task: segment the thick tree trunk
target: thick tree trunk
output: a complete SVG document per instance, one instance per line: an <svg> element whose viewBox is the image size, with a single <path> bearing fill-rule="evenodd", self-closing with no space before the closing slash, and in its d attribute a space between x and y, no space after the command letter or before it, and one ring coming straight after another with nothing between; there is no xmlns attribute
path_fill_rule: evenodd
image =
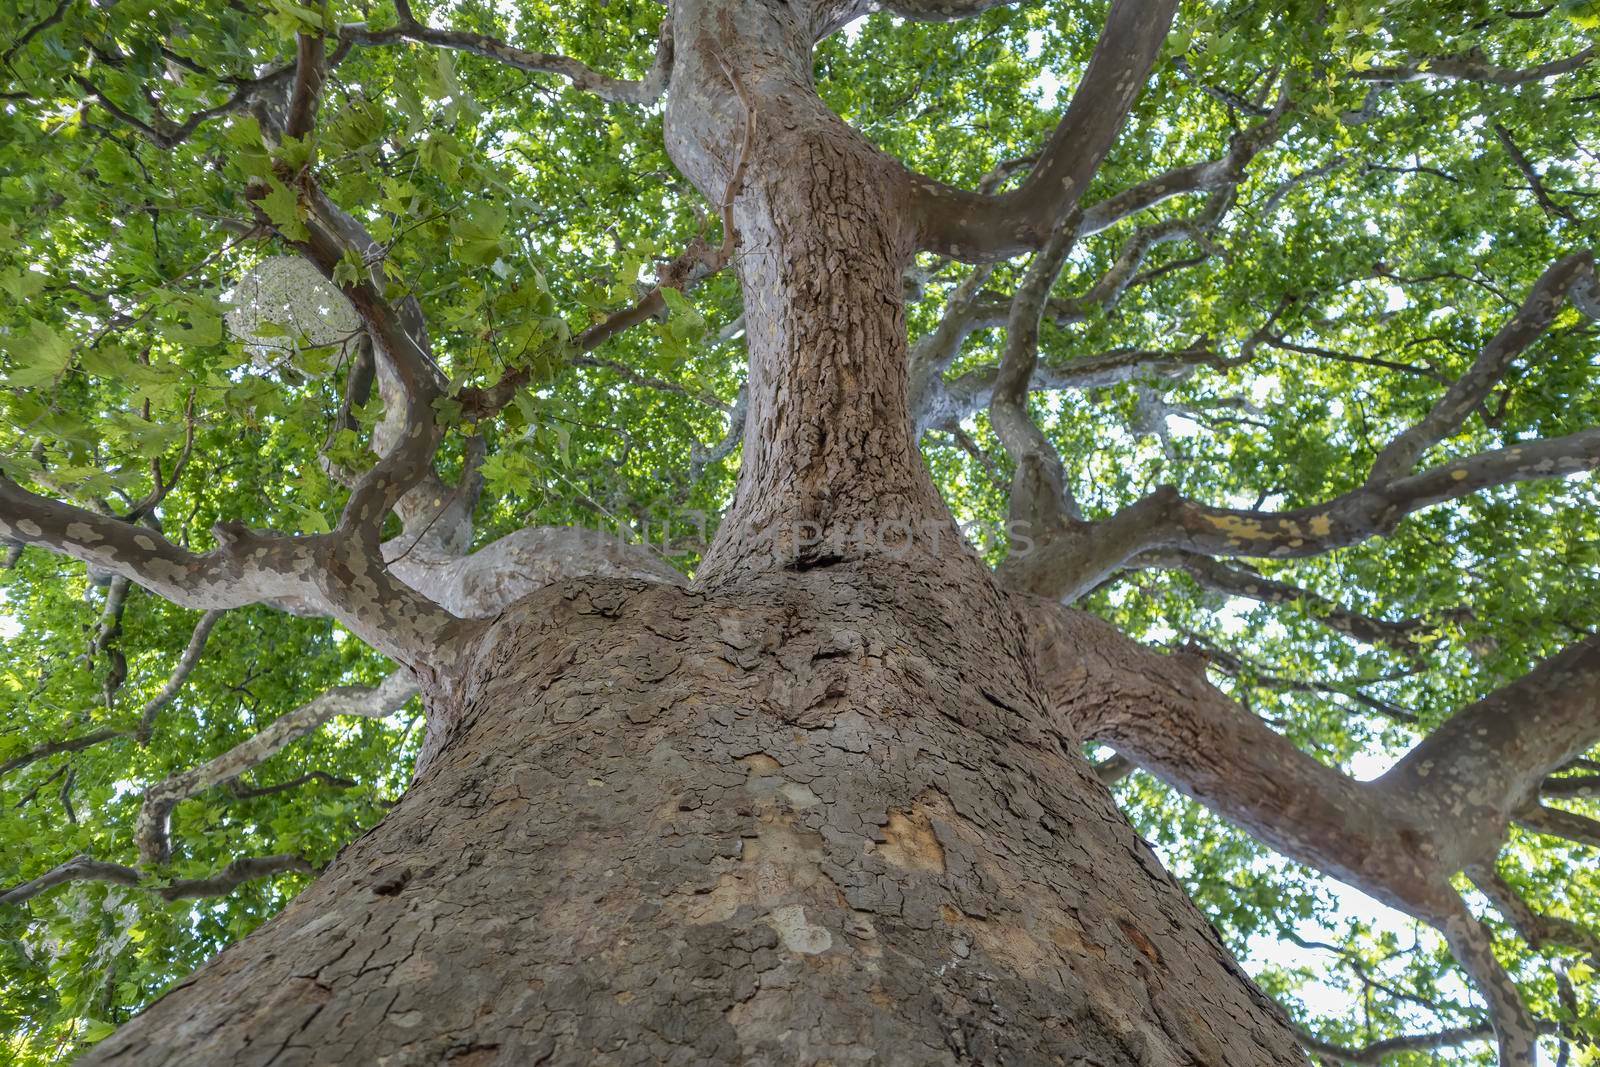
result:
<svg viewBox="0 0 1600 1067"><path fill-rule="evenodd" d="M483 627L435 687L417 780L396 808L276 919L224 954L94 1051L87 1062L120 1064L969 1063L1242 1067L1302 1062L1288 1029L1117 810L1044 696L1018 606L960 541L921 461L910 425L901 276L914 251L908 174L825 109L811 85L811 46L824 27L860 5L680 0L672 6L675 55L665 126L674 161L712 202L732 201L750 350L748 429L737 496L692 590L613 579L549 586Z"/></svg>
<svg viewBox="0 0 1600 1067"><path fill-rule="evenodd" d="M484 632L455 697L430 709L434 734L425 768L399 805L280 916L218 958L92 1052L86 1062L123 1064L982 1063L1237 1066L1301 1062L1282 1020L1228 958L1215 935L1128 825L1074 747L1052 728L1008 597L976 582L931 588L899 574L847 565L790 573L764 593L711 594L611 580L553 586L526 600Z"/></svg>

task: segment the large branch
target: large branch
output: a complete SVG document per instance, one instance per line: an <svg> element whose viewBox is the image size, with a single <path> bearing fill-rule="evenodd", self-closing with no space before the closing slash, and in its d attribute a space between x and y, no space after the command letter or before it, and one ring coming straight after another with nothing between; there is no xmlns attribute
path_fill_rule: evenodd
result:
<svg viewBox="0 0 1600 1067"><path fill-rule="evenodd" d="M1379 453L1366 480L1355 489L1323 503L1280 512L1218 507L1183 498L1172 488L1161 489L1106 520L1048 540L1029 556L1008 562L1007 577L1015 587L1043 595L1070 599L1093 587L1138 554L1155 549L1172 549L1212 556L1307 557L1390 533L1407 514L1490 487L1580 473L1600 466L1600 428L1587 429L1559 438L1527 441L1449 461L1412 473L1424 452L1458 432L1519 355L1548 328L1566 298L1585 311L1596 285L1592 254L1583 251L1555 263L1541 276L1512 320L1499 331L1464 373L1415 425L1400 433Z"/></svg>
<svg viewBox="0 0 1600 1067"><path fill-rule="evenodd" d="M200 610L230 609L260 602L302 614L331 614L373 647L411 667L424 669L441 664L455 648L450 638L462 622L388 574L356 539L336 534L298 537L263 534L230 524L215 527L220 546L203 556L186 551L151 530L33 494L0 474L0 538L40 547L81 560L98 570L120 575L184 607Z"/></svg>
<svg viewBox="0 0 1600 1067"><path fill-rule="evenodd" d="M1076 240L1077 221L1074 213L1066 218L1032 260L1012 301L1003 357L994 382L989 408L990 423L1016 468L1010 492L1011 520L1025 522L1037 529L1054 529L1083 518L1072 494L1060 454L1027 412L1027 400L1037 364L1039 331L1046 299Z"/></svg>
<svg viewBox="0 0 1600 1067"><path fill-rule="evenodd" d="M1600 636L1593 636L1542 662L1535 670L1456 713L1415 746L1374 785L1393 794L1427 798L1438 819L1460 818L1465 826L1496 827L1496 841L1506 824L1535 801L1545 777L1600 742ZM1458 868L1469 865L1474 835L1459 830L1450 853L1459 860Z"/></svg>
<svg viewBox="0 0 1600 1067"><path fill-rule="evenodd" d="M1402 821L1370 804L1363 786L1311 757L1205 680L1204 661L1188 656L1167 656L1140 645L1092 615L1040 603L1032 618L1046 691L1073 742L1100 742L1243 827L1248 833L1284 854L1328 872L1396 906L1406 907L1408 901L1442 901L1434 872L1397 833Z"/></svg>
<svg viewBox="0 0 1600 1067"><path fill-rule="evenodd" d="M1503 1064L1530 1064L1537 1028L1492 952L1487 931L1467 910L1449 881L1456 871L1493 862L1510 821L1545 775L1600 740L1600 635L1582 642L1453 716L1382 778L1365 784L1356 781L1310 757L1206 681L1202 660L1165 656L1141 646L1097 618L1038 602L1032 618L1043 683L1063 722L1063 734L1070 743L1101 742L1289 857L1338 878L1438 928L1489 1003L1501 1044Z"/></svg>
<svg viewBox="0 0 1600 1067"><path fill-rule="evenodd" d="M1177 8L1176 0L1113 0L1101 37L1066 112L1027 178L1014 191L992 195L963 191L921 177L916 184L922 248L974 263L1004 258L1042 246L1086 192L1090 182L1113 145L1160 52Z"/></svg>
<svg viewBox="0 0 1600 1067"><path fill-rule="evenodd" d="M313 578L316 539L263 535L237 527L217 527L218 548L201 556L176 546L151 529L33 494L0 472L0 537L13 542L41 547L83 561L96 570L119 575L184 607L199 610L227 609L260 602L321 606L324 599Z"/></svg>
<svg viewBox="0 0 1600 1067"><path fill-rule="evenodd" d="M225 784L341 714L381 719L399 708L420 689L409 671L399 670L374 687L337 687L279 718L247 740L203 764L170 777L146 790L135 825L135 841L142 863L162 864L171 857L169 826L171 813L178 803L216 785Z"/></svg>
<svg viewBox="0 0 1600 1067"><path fill-rule="evenodd" d="M340 518L340 531L355 535L367 547L375 546L381 523L407 493L432 474L432 462L444 432L432 405L444 394L444 376L435 363L420 324L386 296L382 254L366 229L329 199L308 176L306 194L314 217L306 222L307 240L293 243L349 301L381 350L380 372L390 374L398 381L399 416L388 440L381 443L381 458L356 484ZM350 257L368 268L352 280L336 282L338 266Z"/></svg>
<svg viewBox="0 0 1600 1067"><path fill-rule="evenodd" d="M1519 356L1547 330L1577 280L1593 275L1593 255L1587 251L1570 255L1550 266L1533 286L1517 314L1484 346L1470 368L1447 390L1423 419L1393 439L1377 457L1368 480L1371 485L1389 482L1411 470L1424 451L1458 431L1504 375L1513 359Z"/></svg>
<svg viewBox="0 0 1600 1067"><path fill-rule="evenodd" d="M529 527L513 532L467 555L439 555L408 550L404 537L385 545L386 553L392 553L389 568L402 581L461 618L486 618L497 613L522 596L554 582L583 577L615 577L682 585L684 576L644 545L628 543L618 535L575 527Z"/></svg>

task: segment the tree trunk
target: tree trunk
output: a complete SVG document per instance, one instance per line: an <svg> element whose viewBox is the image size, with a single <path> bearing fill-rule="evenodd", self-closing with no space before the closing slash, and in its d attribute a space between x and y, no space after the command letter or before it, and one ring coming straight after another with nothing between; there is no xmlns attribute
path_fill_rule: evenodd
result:
<svg viewBox="0 0 1600 1067"><path fill-rule="evenodd" d="M749 408L739 490L691 590L612 579L554 585L518 603L480 630L429 699L429 733L414 785L392 811L272 922L221 956L91 1053L91 1064L385 1063L986 1063L1234 1067L1301 1062L1288 1028L1122 817L1043 696L1019 608L960 540L919 456L909 414L902 275L914 251L907 173L825 109L811 85L811 44L850 5L682 0L672 6L675 55L665 125L674 161L713 203L731 203L749 339Z"/></svg>
<svg viewBox="0 0 1600 1067"><path fill-rule="evenodd" d="M711 594L616 580L567 583L534 594L484 632L453 698L433 701L429 758L403 800L278 917L219 957L93 1051L84 1062L121 1064L942 1063L1247 1066L1301 1062L1282 1019L1228 958L1216 936L1124 820L1075 747L1051 728L1009 597L976 582L939 589L846 564L793 573L765 594Z"/></svg>

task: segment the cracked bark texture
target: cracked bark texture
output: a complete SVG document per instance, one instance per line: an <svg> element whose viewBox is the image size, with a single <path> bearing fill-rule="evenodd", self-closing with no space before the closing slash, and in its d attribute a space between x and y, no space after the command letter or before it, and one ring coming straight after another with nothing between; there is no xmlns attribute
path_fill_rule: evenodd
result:
<svg viewBox="0 0 1600 1067"><path fill-rule="evenodd" d="M476 640L461 688L431 706L432 751L405 799L278 917L230 949L88 1055L92 1064L936 1063L1253 1065L1303 1062L1278 1012L1235 967L1212 930L1123 819L1073 743L1063 744L1030 665L1003 650L1025 647L1013 598L986 584L845 565L774 576L730 594L602 578L547 587L505 613Z"/></svg>

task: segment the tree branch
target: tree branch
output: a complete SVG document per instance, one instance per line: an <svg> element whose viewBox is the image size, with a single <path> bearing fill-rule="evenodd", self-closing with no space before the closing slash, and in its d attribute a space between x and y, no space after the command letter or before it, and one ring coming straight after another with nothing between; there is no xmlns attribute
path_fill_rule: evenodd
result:
<svg viewBox="0 0 1600 1067"><path fill-rule="evenodd" d="M1531 162L1516 143L1510 131L1503 124L1495 123L1494 128L1497 138L1505 149L1515 165L1529 183L1530 188L1537 202L1547 214L1573 222L1577 221L1569 209L1555 202L1550 196L1540 176L1533 166Z"/></svg>
<svg viewBox="0 0 1600 1067"><path fill-rule="evenodd" d="M209 635L224 613L219 610L205 612L194 629L189 642L168 680L159 692L141 709L135 735L140 745L147 745L154 728L155 721L161 710L171 703L199 662Z"/></svg>
<svg viewBox="0 0 1600 1067"><path fill-rule="evenodd" d="M1027 522L1037 530L1056 529L1083 518L1071 491L1061 457L1025 409L1037 362L1039 333L1045 301L1076 241L1077 219L1075 212L1064 219L1041 250L1035 254L1012 301L1002 362L995 376L989 408L991 426L1016 467L1010 494L1011 519Z"/></svg>
<svg viewBox="0 0 1600 1067"><path fill-rule="evenodd" d="M1600 467L1600 427L1557 438L1523 442L1446 462L1414 474L1416 461L1430 448L1457 432L1517 357L1550 325L1565 298L1586 300L1595 282L1592 255L1584 251L1555 263L1539 279L1518 312L1485 347L1474 362L1419 422L1396 436L1377 456L1364 484L1325 503L1279 512L1214 507L1182 498L1172 487L1164 488L1083 531L1049 541L1025 559L1009 565L1007 575L1017 588L1047 596L1070 597L1090 589L1141 552L1164 547L1210 556L1301 557L1317 555L1391 532L1407 514L1490 487L1577 473Z"/></svg>
<svg viewBox="0 0 1600 1067"><path fill-rule="evenodd" d="M1374 698L1362 692L1360 686L1396 679L1413 671L1401 672L1384 677L1335 682L1295 679L1271 674L1256 664L1247 662L1244 658L1200 636L1185 633L1187 647L1203 655L1210 667L1243 683L1280 691L1308 693L1346 698L1377 714L1394 722L1416 725L1420 721L1416 715L1388 702Z"/></svg>
<svg viewBox="0 0 1600 1067"><path fill-rule="evenodd" d="M1039 602L1030 626L1043 682L1062 720L1065 743L1101 743L1237 824L1263 843L1437 927L1490 1006L1504 1063L1530 1063L1538 1028L1492 951L1488 932L1467 909L1449 882L1455 872L1494 861L1510 818L1545 775L1600 739L1600 635L1580 643L1462 711L1412 749L1393 770L1374 782L1359 783L1313 759L1205 681L1203 662L1187 656L1163 656L1143 647L1094 617Z"/></svg>
<svg viewBox="0 0 1600 1067"><path fill-rule="evenodd" d="M581 577L615 577L682 585L684 576L646 546L627 543L618 535L576 527L526 527L503 537L467 555L437 555L430 552L410 552L389 564L390 570L406 584L461 618L488 618L535 589L563 580ZM392 553L398 546L390 541L384 551Z"/></svg>
<svg viewBox="0 0 1600 1067"><path fill-rule="evenodd" d="M941 22L958 21L976 16L993 8L1010 4L1017 0L884 0L876 6L881 9L912 21Z"/></svg>
<svg viewBox="0 0 1600 1067"><path fill-rule="evenodd" d="M257 734L203 764L170 777L146 789L135 826L135 843L143 864L165 863L172 855L169 828L171 812L177 804L211 787L231 781L340 714L380 719L398 709L419 690L416 680L408 671L398 670L375 687L339 687L276 719Z"/></svg>
<svg viewBox="0 0 1600 1067"><path fill-rule="evenodd" d="M1490 901L1523 940L1537 951L1550 946L1578 949L1600 960L1600 936L1567 919L1538 912L1529 905L1491 863L1467 871L1473 883Z"/></svg>
<svg viewBox="0 0 1600 1067"><path fill-rule="evenodd" d="M1236 362L1223 356L1210 345L1199 341L1183 349L1116 349L1071 359L1061 363L1036 365L1029 387L1030 391L1057 391L1098 389L1145 379L1180 380L1202 366L1224 368ZM979 367L940 384L943 393L925 401L927 427L945 429L991 404L999 367Z"/></svg>
<svg viewBox="0 0 1600 1067"><path fill-rule="evenodd" d="M1329 1043L1302 1031L1300 1040L1307 1050L1318 1056L1356 1067L1382 1067L1392 1056L1408 1052L1425 1052L1480 1041L1493 1040L1494 1028L1487 1024L1455 1028L1435 1032L1403 1035L1374 1042L1359 1048L1350 1048Z"/></svg>
<svg viewBox="0 0 1600 1067"><path fill-rule="evenodd" d="M1600 850L1600 821L1559 808L1535 804L1521 809L1515 814L1514 821L1525 828L1541 834L1558 837Z"/></svg>
<svg viewBox="0 0 1600 1067"><path fill-rule="evenodd" d="M0 905L20 905L49 889L69 882L99 881L152 890L163 899L170 901L225 895L244 883L288 872L314 873L315 869L309 861L297 855L277 855L238 859L212 877L164 883L148 878L137 869L80 855L34 879L0 894Z"/></svg>
<svg viewBox="0 0 1600 1067"><path fill-rule="evenodd" d="M34 495L0 473L0 538L46 548L84 561L96 569L123 576L181 606L199 610L227 609L263 602L292 612L333 615L375 648L413 667L434 667L455 650L449 638L461 621L384 572L360 544L339 535L296 537L263 534L237 526L219 525L213 529L220 546L205 555L190 554L149 529Z"/></svg>
<svg viewBox="0 0 1600 1067"><path fill-rule="evenodd" d="M665 89L671 67L673 53L670 20L664 20L652 66L643 80L633 81L608 77L569 57L525 50L484 34L431 28L414 18L408 1L396 4L400 18L397 27L374 31L362 24L345 25L340 28L340 39L359 46L375 46L409 42L476 54L526 72L555 74L568 79L574 88L591 93L607 101L645 105L655 102Z"/></svg>
<svg viewBox="0 0 1600 1067"><path fill-rule="evenodd" d="M95 860L85 855L80 855L31 880L18 885L0 894L0 905L20 905L47 890L73 881L101 881L130 886L139 884L143 876L136 869L113 863Z"/></svg>
<svg viewBox="0 0 1600 1067"><path fill-rule="evenodd" d="M1463 826L1483 825L1497 842L1511 818L1526 822L1528 805L1534 802L1546 776L1600 742L1600 636L1593 636L1564 649L1515 681L1456 713L1422 740L1376 782L1382 790L1423 798L1434 807L1436 820L1459 820ZM1456 870L1471 864L1475 835L1459 828L1446 855L1454 858Z"/></svg>
<svg viewBox="0 0 1600 1067"><path fill-rule="evenodd" d="M225 895L244 883L291 872L314 874L317 869L310 861L298 855L280 854L262 857L246 857L234 861L217 874L207 878L177 881L155 888L156 894L168 901L202 898Z"/></svg>
<svg viewBox="0 0 1600 1067"><path fill-rule="evenodd" d="M302 33L296 35L297 51L295 75L284 125L284 135L298 139L306 137L312 130L325 79L325 41L321 34Z"/></svg>
<svg viewBox="0 0 1600 1067"><path fill-rule="evenodd" d="M54 755L80 751L110 740L132 736L129 731L106 728L94 731L79 737L43 743L0 764L0 777Z"/></svg>
<svg viewBox="0 0 1600 1067"><path fill-rule="evenodd" d="M319 605L323 598L312 579L316 539L262 535L236 526L219 526L214 530L220 546L205 555L196 555L176 546L151 529L35 495L0 473L0 536L17 543L42 547L83 561L96 570L121 575L183 607L200 610L227 609L258 602L292 601Z"/></svg>
<svg viewBox="0 0 1600 1067"><path fill-rule="evenodd" d="M1394 84L1424 80L1430 78L1482 82L1507 86L1515 86L1548 79L1579 70L1595 59L1598 47L1592 45L1569 57L1526 68L1509 68L1490 63L1477 50L1461 55L1428 57L1405 65L1373 68L1357 72L1356 77L1366 81Z"/></svg>
<svg viewBox="0 0 1600 1067"><path fill-rule="evenodd" d="M1228 566L1209 557L1183 552L1151 552L1135 558L1131 564L1141 567L1183 571L1205 589L1276 605L1291 606L1332 629L1367 644L1384 646L1405 654L1416 654L1419 650L1416 635L1428 627L1427 621L1419 618L1387 620L1352 611L1319 594L1263 576L1252 568Z"/></svg>
<svg viewBox="0 0 1600 1067"><path fill-rule="evenodd" d="M1000 259L1043 246L1065 216L1077 205L1114 143L1158 56L1176 11L1176 0L1114 0L1099 41L1065 114L1026 179L1015 191L994 195L965 192L921 177L914 185L922 248L973 263Z"/></svg>

